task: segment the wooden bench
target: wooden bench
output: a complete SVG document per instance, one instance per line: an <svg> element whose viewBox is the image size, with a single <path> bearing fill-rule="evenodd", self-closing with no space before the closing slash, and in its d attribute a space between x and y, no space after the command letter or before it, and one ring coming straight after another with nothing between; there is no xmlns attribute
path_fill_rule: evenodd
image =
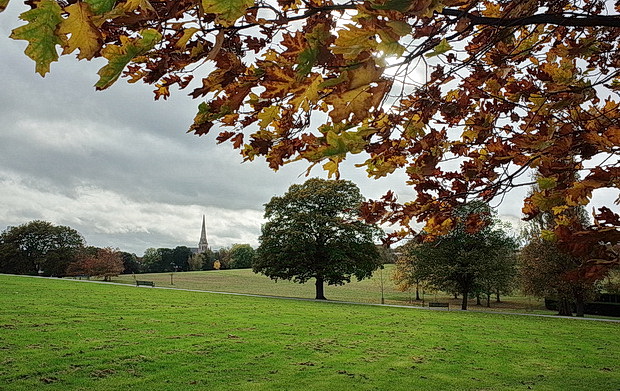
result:
<svg viewBox="0 0 620 391"><path fill-rule="evenodd" d="M435 302L429 302L429 307L434 307L449 308L449 303Z"/></svg>
<svg viewBox="0 0 620 391"><path fill-rule="evenodd" d="M149 286L153 287L155 286L153 281L144 281L136 280L136 286L141 286L141 285L145 286Z"/></svg>

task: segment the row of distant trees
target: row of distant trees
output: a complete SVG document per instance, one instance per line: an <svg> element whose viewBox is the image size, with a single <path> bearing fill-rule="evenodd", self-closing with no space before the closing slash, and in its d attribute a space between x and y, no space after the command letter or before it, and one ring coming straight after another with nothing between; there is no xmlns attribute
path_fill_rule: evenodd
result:
<svg viewBox="0 0 620 391"><path fill-rule="evenodd" d="M481 202L473 202L456 210L453 216L461 222L446 235L426 241L423 235L398 248L398 255L393 279L401 291L415 290L416 300L420 300L420 291L441 291L451 293L462 298L462 309L467 309L468 299L476 297L479 305L482 298L486 299L486 305L490 306L492 295L498 303L502 295L510 294L518 288L523 293L556 301L559 314L570 316L574 312L579 316L584 316L586 302L595 298L597 292L618 293L617 278L618 270L612 269L602 273L585 273L583 267L589 257L577 257L569 254L561 248L550 234L554 216L549 213L543 213L529 223L518 238L510 236L499 221L494 216L490 206ZM575 207L570 211L584 226L590 223L584 207ZM466 223L468 216L478 216L481 229L471 230Z"/></svg>
<svg viewBox="0 0 620 391"><path fill-rule="evenodd" d="M140 259L140 271L152 273L178 271L189 271L231 269L251 268L255 255L255 251L251 245L247 244L236 244L229 248L221 248L217 250L213 250L209 249L202 253L194 254L189 247L179 246L173 249L165 248L148 248L145 252L144 256Z"/></svg>
<svg viewBox="0 0 620 391"><path fill-rule="evenodd" d="M111 277L136 268L138 261L136 256L116 249L87 246L83 236L76 230L67 226L57 226L45 221L36 220L14 227L9 227L0 234L0 272L5 273L51 276L82 275L101 277L107 280Z"/></svg>
<svg viewBox="0 0 620 391"><path fill-rule="evenodd" d="M13 227L9 227L0 234L0 273L52 276L73 276L82 275L102 278L108 281L113 275L134 273L224 269L233 268L251 268L255 253L254 249L248 244L239 244L213 251L209 250L201 254L193 254L190 248L183 246L173 248L148 248L142 258L118 249L87 246L83 236L76 230L67 226L58 226L46 221L37 220Z"/></svg>

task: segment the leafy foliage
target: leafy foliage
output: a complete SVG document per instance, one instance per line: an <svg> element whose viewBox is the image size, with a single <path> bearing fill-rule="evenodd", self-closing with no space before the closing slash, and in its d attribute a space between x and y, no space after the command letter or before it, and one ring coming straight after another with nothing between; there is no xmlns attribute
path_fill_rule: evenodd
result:
<svg viewBox="0 0 620 391"><path fill-rule="evenodd" d="M427 235L445 234L456 225L450 218L452 208L476 198L488 201L528 182L523 175L534 168L541 176L539 189L524 200L523 212L529 219L546 210L554 214L553 234L571 253L592 253L590 270L619 263L619 257L606 245L620 242L620 217L607 208L599 211L594 226L567 228L576 223L565 211L568 206L587 205L596 189L618 189L620 130L618 95L620 88L620 4L612 12L606 1L550 0L503 1L497 0L308 0L157 1L141 0L90 0L83 2L25 1L32 8L20 17L28 23L14 30L11 37L29 41L26 54L35 60L37 73L46 74L59 46L65 55L78 49L78 58L105 57L109 62L100 71L96 88L106 89L123 74L132 82L141 81L155 86L155 99L169 97L173 86L183 89L192 85L191 96L201 101L190 131L201 136L217 125L219 142L230 141L248 161L263 156L274 170L291 161L306 160L310 166L320 165L332 176L338 176L340 163L350 154L365 153L367 158L361 165L375 179L403 169L416 195L412 201L401 204L391 192L364 207L364 217L370 222L399 222L408 230L412 220L425 221Z"/></svg>
<svg viewBox="0 0 620 391"><path fill-rule="evenodd" d="M251 268L253 263L256 256L255 250L248 244L236 244L231 247L230 252L230 256L231 260L230 264L230 268L234 269L243 268Z"/></svg>
<svg viewBox="0 0 620 391"><path fill-rule="evenodd" d="M78 231L66 226L57 226L45 221L35 220L16 227L8 227L0 236L0 272L4 273L63 276L69 263L75 260L79 252L85 245L84 239Z"/></svg>
<svg viewBox="0 0 620 391"><path fill-rule="evenodd" d="M381 233L378 228L360 221L359 216L359 207L363 199L356 185L351 182L342 180L325 180L313 178L300 185L292 185L283 197L273 197L265 207L265 217L267 221L263 227L256 259L252 269L274 279L284 279L304 283L312 278L316 279L316 299L325 299L323 292L323 282L332 285L342 285L354 276L359 280L370 277L380 264L380 257L373 240Z"/></svg>
<svg viewBox="0 0 620 391"><path fill-rule="evenodd" d="M520 252L519 257L521 282L525 292L539 297L552 298L559 301L558 309L560 315L571 316L575 306L578 316L584 316L585 300L593 295L596 282L602 279L605 274L600 272L594 273L591 269L585 268L584 264L588 262L588 257L572 255L559 246L554 235L541 233L550 232L549 227L553 222L553 216L549 213L543 213L530 222L528 228L524 230L524 235L527 242ZM574 215L574 219L586 224L588 217L583 207L571 207L566 212Z"/></svg>
<svg viewBox="0 0 620 391"><path fill-rule="evenodd" d="M398 266L397 277L404 286L408 287L419 281L423 281L435 288L449 292L457 292L463 295L462 309L467 310L467 299L470 294L486 294L488 299L492 293L506 289L516 277L515 252L518 244L500 227L495 227L489 206L482 203L474 202L457 209L453 215L456 225L449 233L433 240L417 243L410 243L402 249L405 257ZM474 231L469 230L467 222L473 216L483 216L485 227Z"/></svg>
<svg viewBox="0 0 620 391"><path fill-rule="evenodd" d="M110 248L96 248L92 247L81 252L78 260L67 267L67 273L71 275L86 275L90 277L102 278L106 281L110 281L111 277L117 276L124 271L123 255L121 251Z"/></svg>

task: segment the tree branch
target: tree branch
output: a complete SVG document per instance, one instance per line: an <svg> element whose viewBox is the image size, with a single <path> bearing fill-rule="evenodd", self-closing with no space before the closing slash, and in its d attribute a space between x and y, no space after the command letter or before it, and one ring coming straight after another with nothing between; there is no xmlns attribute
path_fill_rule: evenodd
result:
<svg viewBox="0 0 620 391"><path fill-rule="evenodd" d="M538 14L516 18L503 18L487 17L481 16L460 10L444 8L441 12L442 15L469 19L473 25L501 26L506 27L545 24L579 27L620 27L620 15L598 15L594 16L590 15L580 15L568 16L561 14Z"/></svg>

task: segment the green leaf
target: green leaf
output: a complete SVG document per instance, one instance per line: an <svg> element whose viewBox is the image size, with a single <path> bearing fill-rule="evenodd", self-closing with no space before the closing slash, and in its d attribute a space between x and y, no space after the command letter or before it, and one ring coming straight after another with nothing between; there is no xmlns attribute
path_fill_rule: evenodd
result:
<svg viewBox="0 0 620 391"><path fill-rule="evenodd" d="M405 22L396 20L397 21L391 21L387 22L387 25L392 28L392 31L402 37L407 35L411 33L412 32L412 28L410 24L406 23Z"/></svg>
<svg viewBox="0 0 620 391"><path fill-rule="evenodd" d="M94 85L98 91L106 88L113 84L118 78L128 63L136 57L144 54L154 47L161 39L162 35L157 31L153 29L146 29L141 32L142 38L128 38L121 35L121 46L113 45L106 46L101 52L102 56L108 59L108 64L99 70L100 80Z"/></svg>
<svg viewBox="0 0 620 391"><path fill-rule="evenodd" d="M91 7L92 11L97 15L105 13L111 11L114 7L117 1L115 0L84 0L84 2L88 3Z"/></svg>
<svg viewBox="0 0 620 391"><path fill-rule="evenodd" d="M58 54L56 49L56 45L63 45L62 39L55 34L57 26L62 22L60 6L54 0L43 0L38 3L36 7L21 14L19 18L30 23L19 27L13 30L10 38L18 40L27 40L29 43L25 50L26 55L36 62L36 72L43 76L50 71L50 63L58 60Z"/></svg>
<svg viewBox="0 0 620 391"><path fill-rule="evenodd" d="M413 1L411 0L388 0L380 4L375 4L371 3L372 8L380 10L395 10L400 12L404 12L408 10L411 6Z"/></svg>
<svg viewBox="0 0 620 391"><path fill-rule="evenodd" d="M298 55L297 61L298 63L297 71L298 75L302 76L306 76L312 71L312 67L316 64L319 53L319 49L312 47L308 47Z"/></svg>
<svg viewBox="0 0 620 391"><path fill-rule="evenodd" d="M555 188L557 185L557 178L551 177L541 177L537 179L537 183L540 189L542 190L546 190Z"/></svg>
<svg viewBox="0 0 620 391"><path fill-rule="evenodd" d="M557 241L557 237L555 233L553 231L547 230L541 230L541 236L543 240L549 242L553 242Z"/></svg>
<svg viewBox="0 0 620 391"><path fill-rule="evenodd" d="M204 12L214 14L217 16L217 22L226 27L230 27L241 17L245 14L248 8L254 5L254 0L202 0Z"/></svg>
<svg viewBox="0 0 620 391"><path fill-rule="evenodd" d="M452 49L452 46L448 43L446 39L444 38L439 44L435 46L433 51L431 53L427 53L425 57L433 57L444 53Z"/></svg>

